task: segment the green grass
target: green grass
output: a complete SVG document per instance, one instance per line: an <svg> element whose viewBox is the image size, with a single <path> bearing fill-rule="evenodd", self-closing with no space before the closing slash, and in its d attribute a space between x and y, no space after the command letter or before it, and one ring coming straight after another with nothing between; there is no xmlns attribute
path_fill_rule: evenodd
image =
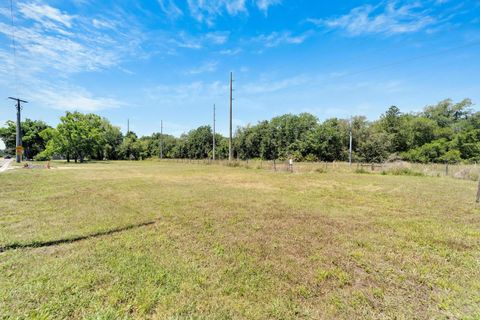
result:
<svg viewBox="0 0 480 320"><path fill-rule="evenodd" d="M351 172L297 173L275 172L234 167L145 161L141 162L113 162L70 165L55 163L56 169L11 170L0 175L0 246L4 252L0 253L0 318L85 319L274 319L441 318L480 319L480 209L475 204L476 183L472 181L423 176L364 175Z"/></svg>

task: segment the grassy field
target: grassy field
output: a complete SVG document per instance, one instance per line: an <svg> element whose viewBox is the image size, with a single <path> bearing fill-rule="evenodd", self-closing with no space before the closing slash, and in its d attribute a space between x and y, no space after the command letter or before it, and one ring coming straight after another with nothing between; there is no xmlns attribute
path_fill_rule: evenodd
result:
<svg viewBox="0 0 480 320"><path fill-rule="evenodd" d="M480 208L474 204L477 183L473 181L431 176L401 176L339 172L291 173L221 166L146 161L78 164L54 164L55 169L10 170L0 175L0 318L73 319L117 319L121 318L188 319L314 319L349 318L400 319L449 318L480 319Z"/></svg>

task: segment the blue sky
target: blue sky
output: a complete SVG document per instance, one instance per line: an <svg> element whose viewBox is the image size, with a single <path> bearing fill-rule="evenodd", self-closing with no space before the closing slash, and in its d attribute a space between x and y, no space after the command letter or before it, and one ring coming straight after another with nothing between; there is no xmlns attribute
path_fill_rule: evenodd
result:
<svg viewBox="0 0 480 320"><path fill-rule="evenodd" d="M322 119L363 114L374 120L390 105L397 105L404 111L415 111L446 98L457 100L467 97L480 102L480 3L474 0L376 1L236 0L115 0L98 1L90 0L13 0L16 47L16 59L12 53L10 1L5 0L0 3L0 98L0 123L15 117L13 105L6 97L16 95L29 101L23 112L23 117L43 120L54 126L66 109L98 113L125 130L128 117L132 129L141 135L159 131L160 119L164 121L165 132L177 135L203 124L211 124L212 105L216 102L219 131L226 133L228 125L228 73L233 70L235 79L234 125L243 125L286 113L310 112Z"/></svg>

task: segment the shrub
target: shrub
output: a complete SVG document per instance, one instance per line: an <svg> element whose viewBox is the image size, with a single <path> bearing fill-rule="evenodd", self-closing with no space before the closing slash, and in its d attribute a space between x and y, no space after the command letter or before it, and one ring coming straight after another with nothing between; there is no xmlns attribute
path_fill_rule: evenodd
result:
<svg viewBox="0 0 480 320"><path fill-rule="evenodd" d="M34 159L36 161L47 161L51 160L51 157L49 153L44 150L35 156Z"/></svg>
<svg viewBox="0 0 480 320"><path fill-rule="evenodd" d="M425 175L421 172L415 171L409 168L402 167L398 167L396 168L390 168L392 169L382 171L382 175L395 175L414 176L423 176Z"/></svg>
<svg viewBox="0 0 480 320"><path fill-rule="evenodd" d="M227 165L229 167L240 167L240 163L236 161L234 162L228 162Z"/></svg>

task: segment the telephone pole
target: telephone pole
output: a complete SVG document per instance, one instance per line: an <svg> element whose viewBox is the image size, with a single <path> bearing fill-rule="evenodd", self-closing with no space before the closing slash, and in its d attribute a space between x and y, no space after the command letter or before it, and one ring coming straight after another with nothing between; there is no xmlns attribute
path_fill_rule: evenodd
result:
<svg viewBox="0 0 480 320"><path fill-rule="evenodd" d="M212 158L214 162L215 160L215 143L216 145L215 139L215 135L216 115L216 107L214 103L213 108L213 141Z"/></svg>
<svg viewBox="0 0 480 320"><path fill-rule="evenodd" d="M232 139L232 114L233 94L233 72L231 72L230 75L230 103L229 130L229 161L232 161L233 159Z"/></svg>
<svg viewBox="0 0 480 320"><path fill-rule="evenodd" d="M130 131L129 128L129 119L127 119L127 135L128 135Z"/></svg>
<svg viewBox="0 0 480 320"><path fill-rule="evenodd" d="M349 164L351 167L352 163L352 144L353 140L352 129L352 116L350 119L349 137Z"/></svg>
<svg viewBox="0 0 480 320"><path fill-rule="evenodd" d="M161 120L161 125L160 142L160 159L163 159L163 120Z"/></svg>
<svg viewBox="0 0 480 320"><path fill-rule="evenodd" d="M22 159L23 150L22 146L21 127L21 110L22 108L21 103L28 103L27 101L16 98L10 97L8 98L17 102L16 107L17 112L16 133L16 163L20 163Z"/></svg>

